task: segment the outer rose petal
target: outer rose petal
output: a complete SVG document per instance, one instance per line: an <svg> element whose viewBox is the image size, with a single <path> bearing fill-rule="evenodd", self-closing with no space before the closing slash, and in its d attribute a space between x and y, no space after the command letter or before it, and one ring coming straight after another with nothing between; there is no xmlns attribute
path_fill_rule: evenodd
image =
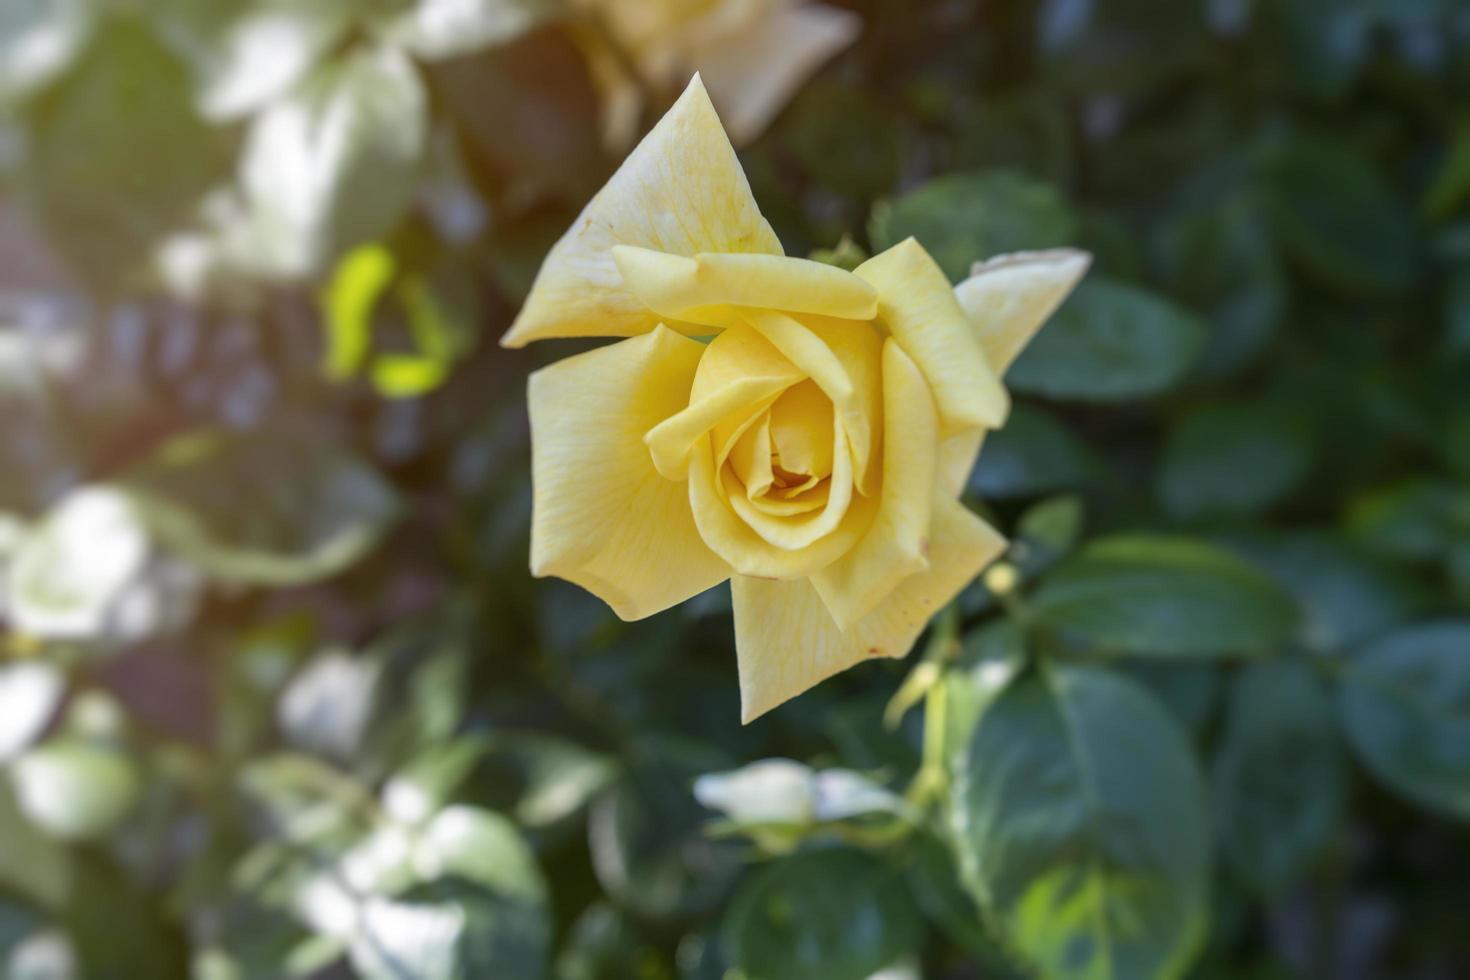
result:
<svg viewBox="0 0 1470 980"><path fill-rule="evenodd" d="M974 265L971 277L957 286L955 292L961 306L976 329L991 367L1002 376L1020 352L1086 273L1091 261L1089 254L1071 248L1002 255Z"/></svg>
<svg viewBox="0 0 1470 980"><path fill-rule="evenodd" d="M742 721L746 723L819 682L868 658L905 656L932 616L1004 549L1005 540L958 501L941 495L935 502L930 568L908 578L870 613L845 631L839 630L812 584L806 580L770 581L735 575L732 585L742 703Z"/></svg>
<svg viewBox="0 0 1470 980"><path fill-rule="evenodd" d="M571 357L533 373L528 386L533 453L532 573L538 577L552 575L572 581L599 596L624 620L639 619L668 608L725 580L732 570L703 544L690 511L687 487L659 476L642 438L650 428L685 405L704 345L659 326L650 333Z"/></svg>
<svg viewBox="0 0 1470 980"><path fill-rule="evenodd" d="M810 260L776 255L729 253L701 253L691 258L628 245L614 246L613 255L627 288L651 311L673 320L722 328L729 325L738 313L730 307L748 307L802 313L812 313L857 320L869 320L877 315L877 297L869 283L842 269Z"/></svg>
<svg viewBox="0 0 1470 980"><path fill-rule="evenodd" d="M880 298L880 318L925 376L934 395L945 431L949 434L976 427L997 428L1003 423L1009 408L1009 397L988 363L976 333L959 304L945 274L916 240L910 238L862 264L854 273L876 287Z"/></svg>
<svg viewBox="0 0 1470 980"><path fill-rule="evenodd" d="M922 374L892 337L884 344L883 357L885 442L888 447L883 462L883 483L878 515L867 535L849 552L829 566L813 574L810 580L839 628L845 629L866 615L904 580L927 567L936 481L939 427L935 406Z"/></svg>
<svg viewBox="0 0 1470 980"><path fill-rule="evenodd" d="M537 339L583 336L632 336L650 331L660 321L624 285L611 251L615 245L630 244L688 257L701 252L754 252L781 255L781 243L759 212L744 174L698 75L677 102L631 154L546 257L520 315L501 342L515 348Z"/></svg>
<svg viewBox="0 0 1470 980"><path fill-rule="evenodd" d="M725 117L734 143L742 145L757 136L779 112L802 81L836 53L850 44L861 31L861 19L852 13L823 5L791 6L757 19L739 34L714 39L691 52L691 60L703 73Z"/></svg>
<svg viewBox="0 0 1470 980"><path fill-rule="evenodd" d="M986 431L982 429L973 429L948 437L941 442L939 448L939 484L949 496L958 497L963 493L979 455Z"/></svg>

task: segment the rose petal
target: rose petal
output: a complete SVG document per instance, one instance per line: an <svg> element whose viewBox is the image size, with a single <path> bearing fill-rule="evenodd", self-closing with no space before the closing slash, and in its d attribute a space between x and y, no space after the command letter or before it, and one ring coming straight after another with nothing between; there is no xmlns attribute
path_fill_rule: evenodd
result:
<svg viewBox="0 0 1470 980"><path fill-rule="evenodd" d="M731 580L742 700L742 720L746 723L829 677L868 658L905 656L933 614L947 603L1006 546L1003 538L957 500L941 495L935 501L930 568L907 579L872 611L845 631L838 629L813 585L807 580L769 581L737 575Z"/></svg>
<svg viewBox="0 0 1470 980"><path fill-rule="evenodd" d="M775 255L726 253L703 253L690 257L629 245L614 246L613 255L626 287L649 309L667 319L720 328L730 325L738 314L736 308L749 307L800 313L813 313L849 319L868 320L877 315L877 298L871 286L848 271L811 260Z"/></svg>
<svg viewBox="0 0 1470 980"><path fill-rule="evenodd" d="M632 153L547 256L522 310L501 344L516 348L536 339L583 336L632 336L651 331L659 321L625 286L611 252L615 245L630 244L688 257L702 252L755 252L781 255L781 244L757 208L744 174L698 75L677 102Z"/></svg>
<svg viewBox="0 0 1470 980"><path fill-rule="evenodd" d="M1001 376L1020 352L1086 273L1091 261L1089 254L1070 248L999 256L973 266L971 277L954 288L958 301L976 330L991 367Z"/></svg>
<svg viewBox="0 0 1470 980"><path fill-rule="evenodd" d="M1003 423L1009 408L1009 398L986 358L975 330L969 322L942 270L912 237L862 264L854 273L872 284L879 292L881 320L923 373L933 393L947 435L974 427L997 428Z"/></svg>
<svg viewBox="0 0 1470 980"><path fill-rule="evenodd" d="M845 629L866 615L904 580L927 567L936 483L939 427L936 409L922 373L891 337L883 347L885 451L882 491L877 518L865 537L846 555L812 575L812 583L839 628Z"/></svg>
<svg viewBox="0 0 1470 980"><path fill-rule="evenodd" d="M660 326L650 333L563 360L532 374L528 387L533 454L532 574L565 578L600 596L622 619L639 619L667 608L722 582L731 569L705 546L690 512L687 488L660 475L643 443L644 432L685 404L704 345Z"/></svg>

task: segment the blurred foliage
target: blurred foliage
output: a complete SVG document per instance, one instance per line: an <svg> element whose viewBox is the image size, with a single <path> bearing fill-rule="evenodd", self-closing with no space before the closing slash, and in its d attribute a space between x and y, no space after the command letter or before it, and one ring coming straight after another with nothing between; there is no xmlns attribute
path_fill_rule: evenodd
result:
<svg viewBox="0 0 1470 980"><path fill-rule="evenodd" d="M917 234L956 279L990 253L1076 243L1096 253L1094 273L1013 369L1016 412L986 446L969 492L1014 539L1007 557L942 616L911 664L868 664L741 729L725 593L628 625L577 589L527 577L529 486L522 378L540 357L495 349L545 250L614 166L576 32L597 28L585 5L515 0L7 0L0 21L0 971L14 978L638 978L646 980L1052 977L1444 977L1470 973L1462 894L1470 869L1470 10L1458 0L848 0L867 28L743 155L758 197L791 251L850 266L873 250Z"/></svg>

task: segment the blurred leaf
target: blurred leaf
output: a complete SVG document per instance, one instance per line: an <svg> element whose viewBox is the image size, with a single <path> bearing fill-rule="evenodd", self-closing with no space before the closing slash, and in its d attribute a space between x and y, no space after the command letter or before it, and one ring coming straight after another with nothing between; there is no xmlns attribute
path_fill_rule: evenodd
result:
<svg viewBox="0 0 1470 980"><path fill-rule="evenodd" d="M338 42L352 25L357 4L350 0L149 0L146 12L153 19L157 32L192 66L199 79L197 99L201 113L212 120L233 121L254 113L282 96L309 73L320 58Z"/></svg>
<svg viewBox="0 0 1470 980"><path fill-rule="evenodd" d="M62 840L91 840L113 831L136 805L143 786L134 762L120 750L75 740L54 740L27 752L13 763L11 777L20 811L45 832Z"/></svg>
<svg viewBox="0 0 1470 980"><path fill-rule="evenodd" d="M1470 125L1461 124L1450 139L1449 146L1433 182L1425 192L1422 205L1425 214L1431 221L1443 221L1449 218L1470 199Z"/></svg>
<svg viewBox="0 0 1470 980"><path fill-rule="evenodd" d="M721 833L738 832L750 835L761 846L773 852L789 851L803 835L820 825L864 818L906 818L908 810L903 799L862 774L847 769L815 769L788 759L763 759L733 771L701 775L694 783L693 794L704 807L724 813L726 818L714 826Z"/></svg>
<svg viewBox="0 0 1470 980"><path fill-rule="evenodd" d="M1047 570L1073 550L1081 538L1085 517L1084 507L1080 498L1074 495L1058 495L1041 500L1027 509L1017 521L1014 537L1007 557L1018 566L1025 577L1032 577Z"/></svg>
<svg viewBox="0 0 1470 980"><path fill-rule="evenodd" d="M1033 599L1035 622L1069 639L1080 641L1092 648L1135 655L1185 658L1268 652L1288 641L1296 624L1295 604L1270 578L1246 562L1203 542L1182 538L1142 536L1119 536L1093 541L1044 581Z"/></svg>
<svg viewBox="0 0 1470 980"><path fill-rule="evenodd" d="M1276 892L1296 881L1337 830L1346 801L1346 774L1329 694L1309 663L1299 660L1280 660L1249 665L1233 680L1223 736L1212 766L1213 810L1223 848L1239 876L1264 892Z"/></svg>
<svg viewBox="0 0 1470 980"><path fill-rule="evenodd" d="M616 760L561 737L531 732L498 732L487 741L485 759L480 768L481 776L495 784L494 798L522 825L537 829L551 826L578 813L617 776Z"/></svg>
<svg viewBox="0 0 1470 980"><path fill-rule="evenodd" d="M41 638L94 639L104 636L116 625L118 604L131 583L143 573L150 545L138 511L126 495L113 486L97 485L78 488L63 498L21 541L4 584L8 593L5 604L17 629Z"/></svg>
<svg viewBox="0 0 1470 980"><path fill-rule="evenodd" d="M362 743L370 720L383 666L368 657L354 656L344 651L332 650L315 656L292 680L280 697L277 710L279 726L288 744L295 748L343 762L350 761Z"/></svg>
<svg viewBox="0 0 1470 980"><path fill-rule="evenodd" d="M1307 532L1285 533L1274 531L1267 537L1249 542L1243 549L1297 598L1302 610L1297 641L1311 651L1330 653L1342 651L1410 619L1423 605L1423 594L1407 575L1337 536Z"/></svg>
<svg viewBox="0 0 1470 980"><path fill-rule="evenodd" d="M1360 760L1379 781L1400 795L1420 805L1460 819L1470 819L1470 655L1470 621L1450 620L1404 627L1374 641L1347 660L1340 678L1338 705L1345 731Z"/></svg>
<svg viewBox="0 0 1470 980"><path fill-rule="evenodd" d="M552 0L418 0L410 8L387 19L380 27L384 39L402 46L418 57L428 60L448 59L468 55L489 46L513 41L557 10Z"/></svg>
<svg viewBox="0 0 1470 980"><path fill-rule="evenodd" d="M43 87L68 68L89 37L95 17L93 0L8 0L0 9L0 106L18 101Z"/></svg>
<svg viewBox="0 0 1470 980"><path fill-rule="evenodd" d="M1011 389L1053 399L1089 402L1112 402L1147 397L1165 391L1183 378L1195 361L1206 332L1193 316L1164 300L1141 289L1094 275L1083 282L1020 356L1006 378Z"/></svg>
<svg viewBox="0 0 1470 980"><path fill-rule="evenodd" d="M1080 489L1093 481L1099 469L1098 460L1088 447L1063 423L1047 411L1027 404L1016 405L1001 429L987 434L977 464L970 477L970 489L983 499L1000 500L1034 496L1055 491Z"/></svg>
<svg viewBox="0 0 1470 980"><path fill-rule="evenodd" d="M399 511L396 495L383 478L351 454L307 432L281 430L248 435L205 432L179 438L127 473L124 485L138 503L146 523L166 546L197 563L211 576L224 581L282 586L320 580L339 573L372 549Z"/></svg>
<svg viewBox="0 0 1470 980"><path fill-rule="evenodd" d="M393 229L411 202L420 161L427 143L427 94L413 64L397 49L361 50L322 69L289 97L270 106L253 121L245 143L240 176L249 216L243 243L253 264L268 272L288 277L315 274L347 249L382 237Z"/></svg>
<svg viewBox="0 0 1470 980"><path fill-rule="evenodd" d="M1347 516L1348 529L1352 536L1374 551L1396 558L1421 561L1442 557L1456 538L1470 537L1470 488L1461 488L1452 483L1425 476L1414 476L1360 497L1353 502Z"/></svg>
<svg viewBox="0 0 1470 980"><path fill-rule="evenodd" d="M11 779L0 779L0 840L6 844L0 848L0 891L24 897L45 909L59 910L67 900L71 888L72 870L69 852L59 840L33 824L23 813L11 789Z"/></svg>
<svg viewBox="0 0 1470 980"><path fill-rule="evenodd" d="M782 121L780 131L786 143L816 184L823 188L866 201L889 190L898 179L902 161L903 134L898 121L872 93L844 84L819 78L799 91Z"/></svg>
<svg viewBox="0 0 1470 980"><path fill-rule="evenodd" d="M1214 718L1222 690L1222 667L1214 662L1154 659L1134 659L1114 665L1114 669L1142 686L1192 734L1198 735L1207 731Z"/></svg>
<svg viewBox="0 0 1470 980"><path fill-rule="evenodd" d="M913 861L907 869L907 884L927 919L939 926L944 935L981 964L984 977L1005 980L1021 976L999 945L974 898L963 886L956 857L949 847L934 835L925 834L914 838Z"/></svg>
<svg viewBox="0 0 1470 980"><path fill-rule="evenodd" d="M1159 493L1169 513L1186 520L1212 514L1250 512L1270 507L1295 489L1305 477L1312 461L1313 447L1308 423L1301 413L1270 404L1220 403L1201 406L1178 418L1169 434L1158 478Z"/></svg>
<svg viewBox="0 0 1470 980"><path fill-rule="evenodd" d="M731 844L708 840L702 829L708 816L689 791L699 774L724 766L724 758L703 743L659 737L641 739L626 776L594 804L587 824L592 861L599 883L613 899L641 916L654 919L681 919L707 913L723 899L739 868L737 852Z"/></svg>
<svg viewBox="0 0 1470 980"><path fill-rule="evenodd" d="M21 662L12 664L0 664L0 764L12 759L40 736L52 719L66 692L66 676L53 665L37 662Z"/></svg>
<svg viewBox="0 0 1470 980"><path fill-rule="evenodd" d="M940 177L888 203L883 202L874 207L868 231L876 252L886 249L913 235L955 282L968 278L972 264L1005 253L1072 245L1078 231L1075 217L1055 189L1017 174L1001 171L981 171Z"/></svg>
<svg viewBox="0 0 1470 980"><path fill-rule="evenodd" d="M965 634L960 655L946 668L942 682L945 758L952 779L956 779L965 766L971 734L986 711L1024 670L1029 662L1029 653L1022 631L1010 620L995 620ZM933 719L926 717L926 725Z"/></svg>
<svg viewBox="0 0 1470 980"><path fill-rule="evenodd" d="M1155 264L1171 294L1188 307L1205 314L1211 327L1198 363L1202 373L1218 377L1235 371L1257 356L1276 333L1286 310L1287 290L1284 272L1268 225L1253 202L1235 198L1212 208L1186 207L1162 226L1154 241Z"/></svg>
<svg viewBox="0 0 1470 980"><path fill-rule="evenodd" d="M112 19L100 31L77 70L33 108L28 179L50 242L90 281L109 288L120 284L149 253L158 238L184 219L206 189L220 176L226 163L227 135L209 127L194 111L187 72L142 23L124 16Z"/></svg>
<svg viewBox="0 0 1470 980"><path fill-rule="evenodd" d="M987 709L975 730L953 800L953 830L970 885L1001 928L1007 942L1048 978L1180 976L1203 940L1207 921L1210 849L1203 785L1185 737L1161 708L1131 682L1101 668L1049 667L1016 682Z"/></svg>
<svg viewBox="0 0 1470 980"><path fill-rule="evenodd" d="M342 257L333 272L323 297L324 319L328 339L325 366L326 377L336 381L343 381L356 375L366 362L372 347L373 312L393 281L397 270L394 255L383 245L374 243L358 247Z"/></svg>
<svg viewBox="0 0 1470 980"><path fill-rule="evenodd" d="M1268 156L1263 174L1263 197L1282 246L1315 274L1346 293L1383 292L1407 289L1416 274L1418 249L1413 215L1373 167L1349 145L1322 137L1296 136Z"/></svg>
<svg viewBox="0 0 1470 980"><path fill-rule="evenodd" d="M723 922L724 943L733 965L751 980L804 980L818 975L827 980L864 980L918 948L922 937L921 923L901 877L883 861L857 850L839 848L809 851L778 860L754 873L734 898Z"/></svg>
<svg viewBox="0 0 1470 980"><path fill-rule="evenodd" d="M1451 275L1444 299L1445 333L1445 349L1450 356L1470 356L1470 270L1463 269Z"/></svg>

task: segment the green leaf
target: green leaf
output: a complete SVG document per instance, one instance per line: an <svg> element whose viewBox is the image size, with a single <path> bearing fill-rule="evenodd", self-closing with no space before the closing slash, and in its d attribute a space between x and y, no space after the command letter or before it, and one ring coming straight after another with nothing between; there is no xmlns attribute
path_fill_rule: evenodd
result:
<svg viewBox="0 0 1470 980"><path fill-rule="evenodd" d="M1001 928L1005 941L1049 979L1181 976L1203 940L1207 921L1210 851L1204 787L1186 738L1170 717L1132 682L1101 668L1050 667L1022 678L989 707L975 729L953 798L952 827L969 885Z"/></svg>
<svg viewBox="0 0 1470 980"><path fill-rule="evenodd" d="M1331 698L1312 666L1301 660L1280 660L1249 665L1233 681L1223 735L1212 768L1213 804L1220 840L1239 877L1263 892L1276 892L1296 881L1326 845L1342 819L1346 796L1345 768Z"/></svg>
<svg viewBox="0 0 1470 980"><path fill-rule="evenodd" d="M1202 734L1213 720L1221 691L1221 669L1216 663L1205 661L1164 660L1155 658L1131 660L1117 665L1115 669L1143 687L1192 734Z"/></svg>
<svg viewBox="0 0 1470 980"><path fill-rule="evenodd" d="M494 786L492 798L497 806L509 813L523 826L540 829L555 825L579 812L618 775L615 760L561 737L534 732L498 732L487 741L485 758L478 770L480 782Z"/></svg>
<svg viewBox="0 0 1470 980"><path fill-rule="evenodd" d="M921 923L900 875L882 860L857 850L840 848L808 851L771 863L751 876L732 901L723 924L724 943L733 965L751 980L805 980L819 975L824 980L864 980L918 948L922 937Z"/></svg>
<svg viewBox="0 0 1470 980"><path fill-rule="evenodd" d="M1338 706L1345 731L1359 759L1381 783L1410 801L1459 819L1470 819L1470 654L1470 620L1449 620L1402 628L1371 643L1348 659L1340 676Z"/></svg>
<svg viewBox="0 0 1470 980"><path fill-rule="evenodd" d="M381 238L393 230L410 203L427 139L427 94L413 64L398 49L360 50L318 72L288 98L273 104L254 120L246 139L241 166L241 179L249 219L238 245L262 271L288 278L316 274L349 248Z"/></svg>
<svg viewBox="0 0 1470 980"><path fill-rule="evenodd" d="M95 18L94 0L7 0L0 8L0 106L17 102L44 87L69 67L91 34Z"/></svg>
<svg viewBox="0 0 1470 980"><path fill-rule="evenodd" d="M1381 489L1373 491L1354 500L1349 508L1347 522L1350 534L1367 547L1386 556L1413 561L1435 560L1444 557L1455 541L1470 538L1470 488L1427 476L1411 476Z"/></svg>
<svg viewBox="0 0 1470 980"><path fill-rule="evenodd" d="M1027 666L1030 657L1022 631L1010 620L995 620L971 631L964 638L960 655L946 668L942 681L945 759L953 779L964 766L970 737L985 712Z"/></svg>
<svg viewBox="0 0 1470 980"><path fill-rule="evenodd" d="M1190 539L1148 536L1117 536L1092 542L1045 580L1033 599L1035 622L1089 648L1144 656L1193 657L1266 652L1289 641L1296 624L1296 605L1269 577L1246 562L1211 545Z"/></svg>
<svg viewBox="0 0 1470 980"><path fill-rule="evenodd" d="M418 57L430 61L466 56L489 46L510 42L530 30L552 15L556 9L551 0L418 0L413 5L389 18L379 28L385 40L404 47Z"/></svg>
<svg viewBox="0 0 1470 980"><path fill-rule="evenodd" d="M10 774L18 805L27 818L48 834L62 840L91 840L104 836L116 828L137 803L142 787L134 762L120 750L81 741L54 740L32 750L15 761Z"/></svg>
<svg viewBox="0 0 1470 980"><path fill-rule="evenodd" d="M1321 653L1337 653L1411 619L1425 605L1423 592L1409 575L1338 536L1311 532L1284 533L1276 530L1244 544L1243 550L1298 598L1302 612L1296 641L1306 649Z"/></svg>
<svg viewBox="0 0 1470 980"><path fill-rule="evenodd" d="M202 115L217 121L235 121L258 111L289 92L348 31L355 17L356 0L149 0L145 14L153 19L157 32L190 64L198 79L197 101Z"/></svg>
<svg viewBox="0 0 1470 980"><path fill-rule="evenodd" d="M1265 164L1262 190L1267 210L1282 246L1310 271L1341 291L1355 293L1391 292L1408 288L1417 273L1417 230L1412 213L1380 175L1352 146L1324 137L1297 135L1273 152ZM1344 201L1354 202L1351 208L1341 207Z"/></svg>
<svg viewBox="0 0 1470 980"><path fill-rule="evenodd" d="M738 851L732 843L710 840L702 831L709 816L689 791L698 775L727 765L721 755L702 743L664 737L642 739L634 748L632 761L625 777L594 804L587 823L593 868L603 889L614 899L647 919L681 919L707 913L720 903L739 870Z"/></svg>
<svg viewBox="0 0 1470 980"><path fill-rule="evenodd" d="M219 580L266 585L289 585L325 579L349 567L373 548L398 513L398 497L382 477L355 456L307 431L283 430L244 435L204 432L171 441L151 459L125 474L125 486L139 505L144 519L160 540Z"/></svg>
<svg viewBox="0 0 1470 980"><path fill-rule="evenodd" d="M4 604L16 628L35 637L82 640L101 638L114 628L119 600L145 570L150 546L139 512L126 495L110 485L81 486L67 495L22 539L4 583L7 594Z"/></svg>
<svg viewBox="0 0 1470 980"><path fill-rule="evenodd" d="M71 890L72 870L69 852L60 841L32 823L22 812L12 791L9 779L0 779L0 839L6 843L0 850L0 890L21 896L41 907L55 911L64 905Z"/></svg>
<svg viewBox="0 0 1470 980"><path fill-rule="evenodd" d="M1274 336L1285 313L1287 298L1284 271L1267 223L1255 203L1235 197L1209 209L1189 205L1162 227L1153 243L1155 262L1171 295L1206 317L1211 328L1198 364L1203 373L1220 377L1240 368L1253 359Z"/></svg>
<svg viewBox="0 0 1470 980"><path fill-rule="evenodd" d="M1178 419L1169 433L1158 478L1159 494L1169 512L1184 520L1210 515L1260 511L1278 502L1301 483L1311 464L1314 449L1308 423L1300 413L1269 404L1219 404L1203 405Z"/></svg>
<svg viewBox="0 0 1470 980"><path fill-rule="evenodd" d="M33 108L28 180L49 240L87 279L103 287L116 287L138 268L164 233L183 221L204 192L221 176L227 161L228 135L209 127L193 109L188 72L144 25L128 17L117 17L100 30L79 67Z"/></svg>
<svg viewBox="0 0 1470 980"><path fill-rule="evenodd" d="M1085 508L1079 496L1067 494L1046 498L1028 508L1017 521L1014 537L1007 556L1029 578L1043 572L1074 550L1081 537L1085 520Z"/></svg>
<svg viewBox="0 0 1470 980"><path fill-rule="evenodd" d="M1019 357L1007 376L1007 383L1013 390L1059 400L1087 402L1111 402L1147 397L1165 391L1181 380L1193 365L1206 333L1198 319L1148 291L1095 275L1084 281Z"/></svg>
<svg viewBox="0 0 1470 980"><path fill-rule="evenodd" d="M396 276L397 264L392 252L380 244L374 243L357 247L342 258L334 270L322 298L327 339L324 368L327 378L336 381L344 381L357 375L366 363L372 348L374 311Z"/></svg>
<svg viewBox="0 0 1470 980"><path fill-rule="evenodd" d="M1061 421L1046 410L1023 404L1015 407L1001 429L987 434L981 453L969 482L970 489L983 498L1001 500L1035 496L1060 490L1076 490L1092 482L1100 468L1098 460L1088 447Z"/></svg>
<svg viewBox="0 0 1470 980"><path fill-rule="evenodd" d="M1003 253L1072 245L1077 234L1077 221L1058 192L1053 187L1014 173L1002 171L980 171L940 177L889 203L883 202L874 208L868 231L876 251L882 251L913 235L955 282L968 277L973 264Z"/></svg>
<svg viewBox="0 0 1470 980"><path fill-rule="evenodd" d="M0 664L0 764L10 760L38 738L52 719L66 692L66 677L56 666L42 662L19 662L11 664Z"/></svg>

